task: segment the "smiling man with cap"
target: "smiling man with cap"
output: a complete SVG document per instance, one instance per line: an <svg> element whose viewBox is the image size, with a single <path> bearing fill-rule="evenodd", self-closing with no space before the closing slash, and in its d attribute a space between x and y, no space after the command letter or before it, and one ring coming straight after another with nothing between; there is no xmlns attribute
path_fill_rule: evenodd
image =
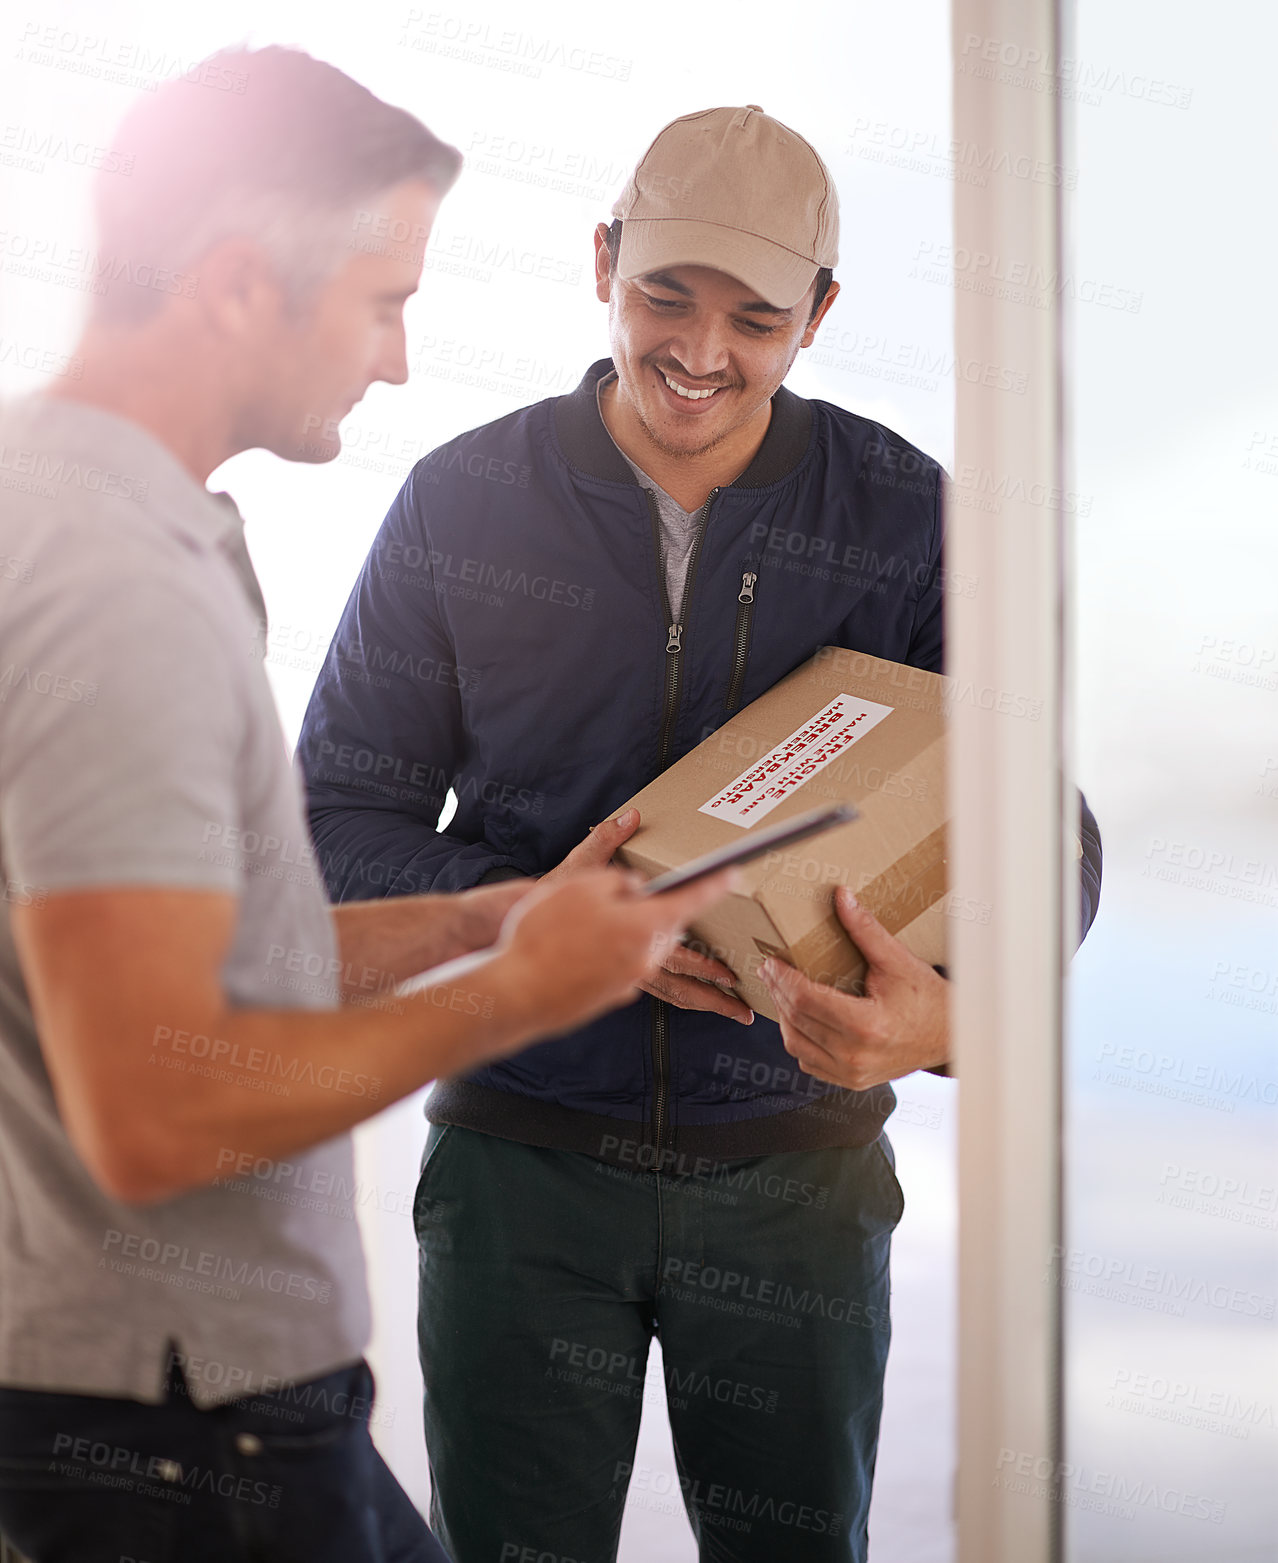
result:
<svg viewBox="0 0 1278 1563"><path fill-rule="evenodd" d="M514 875L566 876L565 855L596 822L619 844L638 822L615 812L630 795L826 644L941 670L941 475L936 463L883 426L782 385L837 297L837 194L821 158L796 132L752 104L687 114L658 134L595 240L597 296L608 305L611 357L591 365L578 388L458 437L420 461L391 508L355 586L310 704L300 745L316 847L335 899L396 894L410 886L454 890ZM649 1343L660 1338L680 1489L705 1561L861 1563L889 1333L888 1249L903 1203L882 1127L895 1102L888 1080L945 1062L944 981L859 912L843 912L892 969L875 1013L875 1064L858 1090L833 1086L791 1057L780 1027L741 1003L726 965L680 946L634 1005L519 1057L437 1085L426 1106L431 1127L413 1214L421 1252L419 1325L435 1527L458 1563L614 1559L629 1484L674 1494L672 1479L634 1466ZM438 823L450 787L458 805L446 831Z"/></svg>
<svg viewBox="0 0 1278 1563"><path fill-rule="evenodd" d="M771 399L801 347L808 345L839 291L830 274L837 260L838 200L824 163L803 139L753 105L686 116L664 129L644 155L613 210L614 225L597 233L597 251L608 250L598 269L599 296L609 302L615 377L605 377L599 406L621 452L642 466L672 495L697 510L712 486L732 480L757 452L772 419Z"/></svg>

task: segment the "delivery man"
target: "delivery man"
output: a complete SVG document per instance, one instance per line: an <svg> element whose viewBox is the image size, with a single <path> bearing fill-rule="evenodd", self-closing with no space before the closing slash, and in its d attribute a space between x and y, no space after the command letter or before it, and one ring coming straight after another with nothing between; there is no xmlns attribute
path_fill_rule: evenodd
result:
<svg viewBox="0 0 1278 1563"><path fill-rule="evenodd" d="M406 380L403 305L419 284L423 243L461 159L412 117L309 56L276 48L226 51L137 105L116 136L133 176L99 180L99 292L79 348L83 376L13 406L1 417L0 610L0 1317L0 1530L39 1563L175 1559L424 1563L443 1554L369 1441L368 1313L349 1128L439 1074L462 1074L627 1001L656 964L651 948L724 890L723 881L648 900L605 862L636 821L605 825L580 849L561 885L524 896L525 884L331 909L323 890L262 661L264 608L234 504L204 487L210 472L238 451L260 446L288 459L332 460L340 443L316 444L313 423L344 415L372 382ZM413 996L395 996L396 980L499 939L493 955Z"/></svg>
<svg viewBox="0 0 1278 1563"><path fill-rule="evenodd" d="M612 358L591 365L578 388L458 437L417 463L387 516L356 583L313 695L300 742L316 848L335 899L362 899L425 884L456 891L514 874L564 878L582 832L827 643L939 672L942 658L941 470L893 431L782 385L837 297L837 191L815 150L756 105L688 114L657 135L595 239L598 297L607 304ZM945 981L883 934L898 971L876 1014L885 1041L859 1091L828 1090L787 1056L779 1028L734 997L729 969L686 948L673 953L640 1002L529 1051L438 1085L415 1213L420 1249L420 1339L435 1529L460 1563L549 1556L601 1563L615 1554L633 1466L648 1345L660 1337L680 1486L704 1559L799 1563L862 1561L889 1335L888 1246L903 1205L882 1126L895 1101L887 1081L946 1061ZM448 830L437 828L448 788L457 800ZM871 925L849 912L854 937Z"/></svg>

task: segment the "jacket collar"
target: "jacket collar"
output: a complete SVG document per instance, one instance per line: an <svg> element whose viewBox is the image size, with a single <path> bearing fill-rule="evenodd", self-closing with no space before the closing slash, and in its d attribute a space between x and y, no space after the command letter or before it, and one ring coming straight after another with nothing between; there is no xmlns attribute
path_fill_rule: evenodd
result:
<svg viewBox="0 0 1278 1563"><path fill-rule="evenodd" d="M596 383L614 369L610 358L593 362L575 391L555 399L553 412L559 440L570 463L590 476L636 486L637 481L614 443L598 412ZM790 473L805 456L810 441L813 415L811 403L781 386L772 397L772 417L761 447L745 471L730 486L737 489L756 489L775 483Z"/></svg>

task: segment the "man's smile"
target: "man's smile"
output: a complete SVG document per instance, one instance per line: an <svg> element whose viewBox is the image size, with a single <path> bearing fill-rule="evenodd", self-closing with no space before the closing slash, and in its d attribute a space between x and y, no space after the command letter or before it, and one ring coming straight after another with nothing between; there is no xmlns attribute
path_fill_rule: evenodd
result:
<svg viewBox="0 0 1278 1563"><path fill-rule="evenodd" d="M691 412L707 406L715 397L718 392L729 388L725 386L693 386L684 383L663 369L657 367L657 373L664 387L668 403L675 403L681 412Z"/></svg>

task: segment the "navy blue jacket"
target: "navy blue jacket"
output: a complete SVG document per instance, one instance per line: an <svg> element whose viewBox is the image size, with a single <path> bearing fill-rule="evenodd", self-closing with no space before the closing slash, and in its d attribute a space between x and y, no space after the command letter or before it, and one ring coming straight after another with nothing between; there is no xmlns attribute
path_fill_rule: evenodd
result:
<svg viewBox="0 0 1278 1563"><path fill-rule="evenodd" d="M745 473L709 498L690 565L682 625L675 630L664 586L655 509L600 421L594 385L612 364L595 363L574 394L544 401L456 438L417 463L388 513L354 587L313 694L299 744L318 855L334 900L470 888L497 870L544 873L642 785L827 644L940 672L943 600L948 583L941 566L941 469L889 429L836 407L779 389L765 441ZM773 1022L759 1015L751 1027L645 998L578 1031L436 1088L427 1111L432 1119L645 1165L873 1140L895 1100L889 1088L863 1094L828 1088L798 1072ZM1093 917L1099 885L1099 841L1084 805L1084 930ZM449 787L459 799L447 832L434 829Z"/></svg>

